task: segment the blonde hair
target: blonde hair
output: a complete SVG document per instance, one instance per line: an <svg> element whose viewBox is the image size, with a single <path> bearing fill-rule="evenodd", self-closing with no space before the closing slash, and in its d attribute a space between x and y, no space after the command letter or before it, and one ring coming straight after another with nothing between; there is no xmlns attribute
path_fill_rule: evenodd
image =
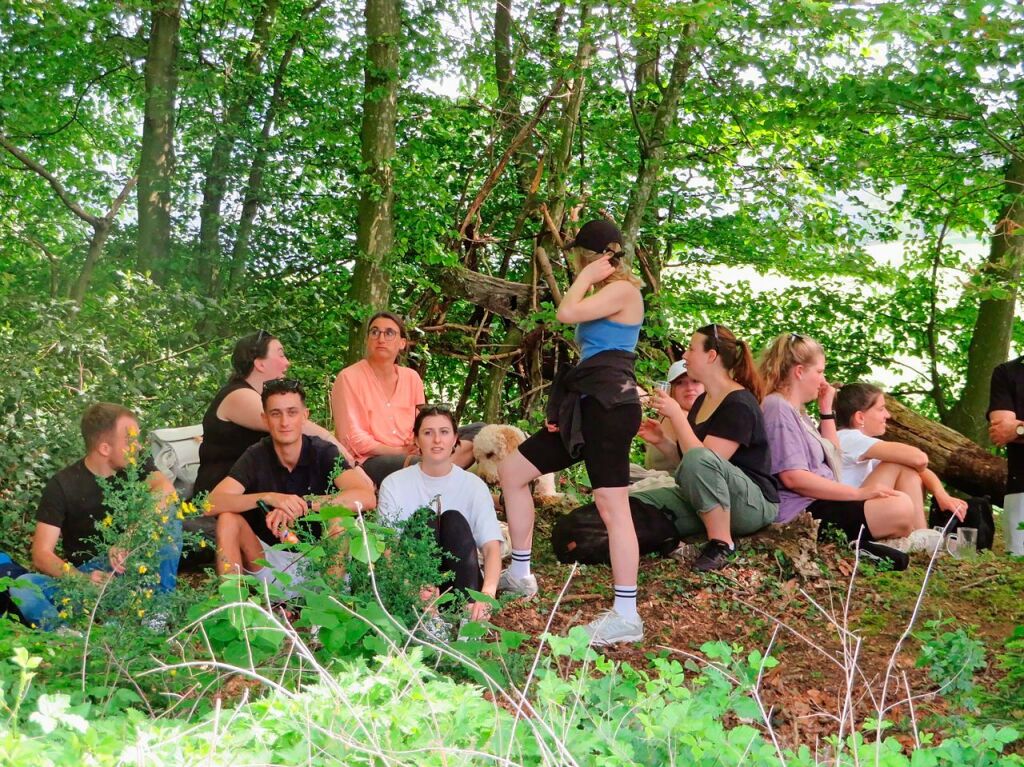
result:
<svg viewBox="0 0 1024 767"><path fill-rule="evenodd" d="M820 357L824 359L824 350L820 343L810 337L795 333L786 332L778 336L761 356L760 369L768 394L778 391L782 389L791 371L798 365L809 365Z"/></svg>
<svg viewBox="0 0 1024 767"><path fill-rule="evenodd" d="M572 248L577 273L589 263L609 253L612 255L612 263L616 270L613 274L601 282L600 286L616 281L625 280L637 288L641 288L644 284L640 278L633 274L629 265L623 259L623 248L619 243L610 241L603 252L597 252L578 246Z"/></svg>

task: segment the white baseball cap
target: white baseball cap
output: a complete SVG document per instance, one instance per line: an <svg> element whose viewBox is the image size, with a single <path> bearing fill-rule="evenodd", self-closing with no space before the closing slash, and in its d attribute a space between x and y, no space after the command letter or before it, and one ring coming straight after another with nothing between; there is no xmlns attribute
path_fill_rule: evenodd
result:
<svg viewBox="0 0 1024 767"><path fill-rule="evenodd" d="M668 370L667 375L667 381L672 382L678 378L687 373L687 366L685 360L681 359L672 364Z"/></svg>

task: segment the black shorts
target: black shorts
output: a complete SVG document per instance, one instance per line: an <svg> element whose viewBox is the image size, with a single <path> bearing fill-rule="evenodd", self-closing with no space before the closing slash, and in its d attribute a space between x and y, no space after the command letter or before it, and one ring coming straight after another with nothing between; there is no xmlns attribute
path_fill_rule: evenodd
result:
<svg viewBox="0 0 1024 767"><path fill-rule="evenodd" d="M629 486L629 460L631 443L641 423L642 411L639 403L629 403L606 409L592 396L581 399L582 434L584 442L582 459L586 466L592 488L625 487ZM558 471L577 463L579 459L573 459L563 443L560 433L542 429L530 437L519 446L519 452L542 474Z"/></svg>
<svg viewBox="0 0 1024 767"><path fill-rule="evenodd" d="M852 542L858 540L862 534L863 529L864 540L871 540L872 536L868 528L865 513L865 501L816 500L807 507L813 518L822 521L821 529L827 526L840 529L845 533L848 540Z"/></svg>

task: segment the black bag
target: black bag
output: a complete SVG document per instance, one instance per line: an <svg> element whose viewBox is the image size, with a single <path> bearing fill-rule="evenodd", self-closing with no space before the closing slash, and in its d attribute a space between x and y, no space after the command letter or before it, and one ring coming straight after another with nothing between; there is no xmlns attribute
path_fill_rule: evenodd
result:
<svg viewBox="0 0 1024 767"><path fill-rule="evenodd" d="M610 559L607 529L594 503L589 503L558 518L552 528L551 539L554 554L563 565L575 562L582 564L610 564ZM641 556L653 553L666 556L679 545L680 536L664 511L630 496L629 501L631 513L638 540Z"/></svg>
<svg viewBox="0 0 1024 767"><path fill-rule="evenodd" d="M987 497L970 497L966 500L968 505L963 523L956 519L950 512L942 511L933 496L931 504L928 522L931 527L944 526L954 517L948 528L947 533L955 532L959 527L969 527L976 528L978 532L977 546L979 550L992 548L995 530L992 501Z"/></svg>

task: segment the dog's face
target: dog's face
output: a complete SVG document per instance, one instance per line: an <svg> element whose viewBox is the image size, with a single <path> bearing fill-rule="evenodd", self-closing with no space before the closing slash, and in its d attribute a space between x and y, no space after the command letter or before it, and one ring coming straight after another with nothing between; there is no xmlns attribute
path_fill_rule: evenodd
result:
<svg viewBox="0 0 1024 767"><path fill-rule="evenodd" d="M492 485L498 482L497 466L504 458L512 453L525 439L525 434L515 426L498 424L484 426L474 440L474 455L476 463L476 474Z"/></svg>

